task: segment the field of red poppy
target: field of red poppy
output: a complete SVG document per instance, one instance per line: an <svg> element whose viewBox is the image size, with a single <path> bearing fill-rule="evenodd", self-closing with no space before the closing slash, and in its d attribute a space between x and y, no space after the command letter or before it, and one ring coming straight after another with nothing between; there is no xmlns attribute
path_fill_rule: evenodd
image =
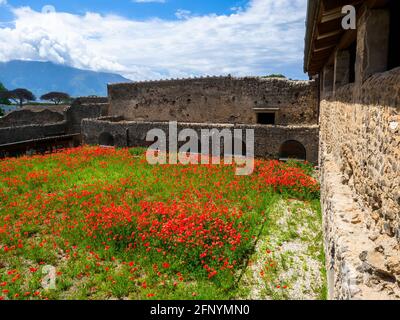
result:
<svg viewBox="0 0 400 320"><path fill-rule="evenodd" d="M316 207L319 199L319 185L312 175L312 167L304 164L262 160L256 160L254 173L250 176L235 176L235 167L231 165L149 165L139 149L118 149L94 147L81 147L49 155L0 160L0 300L13 299L229 299L238 297L243 276L255 251L260 237L268 230L273 214L272 210L278 201L294 201ZM49 266L54 269L55 287L44 289L43 278L48 278ZM288 284L276 285L283 291Z"/></svg>

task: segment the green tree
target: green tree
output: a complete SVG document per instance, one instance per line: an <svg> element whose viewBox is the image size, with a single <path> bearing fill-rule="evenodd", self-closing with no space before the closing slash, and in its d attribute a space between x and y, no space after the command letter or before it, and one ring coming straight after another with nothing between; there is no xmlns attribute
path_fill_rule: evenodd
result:
<svg viewBox="0 0 400 320"><path fill-rule="evenodd" d="M14 101L22 108L23 104L26 102L30 101L34 101L37 99L36 98L32 92L26 89L22 88L21 88L16 89L11 91L8 91L0 92L0 99L2 98L6 99L10 99Z"/></svg>
<svg viewBox="0 0 400 320"><path fill-rule="evenodd" d="M71 99L71 98L67 93L59 92L50 92L48 93L43 95L39 98L42 100L52 101L53 103L57 105L61 103L65 103L70 101Z"/></svg>
<svg viewBox="0 0 400 320"><path fill-rule="evenodd" d="M264 77L267 78L285 78L287 77L282 74L271 74Z"/></svg>
<svg viewBox="0 0 400 320"><path fill-rule="evenodd" d="M2 98L0 95L0 104L6 105L10 105L11 104L9 100L5 98ZM0 83L0 93L7 92L7 90L1 82Z"/></svg>

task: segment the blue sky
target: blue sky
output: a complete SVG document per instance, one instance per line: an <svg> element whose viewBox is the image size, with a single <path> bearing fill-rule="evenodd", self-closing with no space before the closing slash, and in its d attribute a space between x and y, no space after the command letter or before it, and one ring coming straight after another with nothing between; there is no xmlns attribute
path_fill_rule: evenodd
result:
<svg viewBox="0 0 400 320"><path fill-rule="evenodd" d="M138 19L145 19L155 17L162 19L177 19L175 15L177 10L188 10L196 14L201 15L213 13L217 14L227 14L232 12L231 8L238 7L243 7L247 5L248 1L244 0L152 0L142 2L133 0L40 0L31 1L23 0L8 0L8 3L16 7L25 6L29 6L34 10L39 11L46 5L53 5L57 10L77 14L84 14L88 11L104 14L112 13L129 18Z"/></svg>
<svg viewBox="0 0 400 320"><path fill-rule="evenodd" d="M305 79L306 75L302 71L304 24L306 12L306 0L116 0L37 0L33 1L19 0L0 0L0 62L16 59L49 61L90 70L116 72L134 80L142 80L164 78L178 78L209 75L222 75L231 74L235 76L262 75L273 73L282 73L292 78Z"/></svg>

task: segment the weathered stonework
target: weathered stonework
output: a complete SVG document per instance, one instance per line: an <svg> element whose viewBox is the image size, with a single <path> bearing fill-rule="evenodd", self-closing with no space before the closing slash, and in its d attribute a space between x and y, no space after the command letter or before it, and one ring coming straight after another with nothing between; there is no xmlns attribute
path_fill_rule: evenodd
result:
<svg viewBox="0 0 400 320"><path fill-rule="evenodd" d="M55 123L62 121L64 121L65 116L61 113L49 110L43 109L38 111L24 110L19 110L9 113L5 116L0 118L0 128L13 127L23 126L30 125L37 125Z"/></svg>
<svg viewBox="0 0 400 320"><path fill-rule="evenodd" d="M331 277L330 286L332 298L369 299L400 298L400 117L400 67L387 72L371 76L359 88L352 84L341 87L331 99L321 101L321 145L320 153L322 196L327 246L328 267Z"/></svg>
<svg viewBox="0 0 400 320"><path fill-rule="evenodd" d="M108 108L108 98L87 97L75 99L71 106L56 106L52 105L48 106L25 106L23 109L8 113L8 114L0 119L0 144L8 144L18 142L55 136L60 136L68 134L77 134L81 133L81 123L83 119L92 118L96 118L106 115Z"/></svg>
<svg viewBox="0 0 400 320"><path fill-rule="evenodd" d="M67 121L62 121L57 123L51 124L47 124L19 126L0 128L0 145L5 144L9 144L11 143L43 138L54 136L59 136L65 134L67 126Z"/></svg>
<svg viewBox="0 0 400 320"><path fill-rule="evenodd" d="M321 82L320 103L320 151L321 199L324 221L328 277L329 299L400 299L400 74L398 12L400 7L398 0L376 1L365 1L349 0L347 4L356 7L357 19L356 30L344 30L341 23L343 4L339 1L330 1L328 6L325 0L309 0L305 52L305 71ZM331 91L332 78L335 85Z"/></svg>
<svg viewBox="0 0 400 320"><path fill-rule="evenodd" d="M283 143L291 140L295 140L303 144L306 150L307 160L312 163L316 163L318 158L318 132L319 128L317 125L303 126L276 126L254 125L213 124L186 123L178 123L178 131L188 128L195 130L200 135L201 129L227 129L233 131L235 129L254 129L255 143L255 154L257 157L278 158L280 149ZM100 143L100 137L105 133L110 135L115 146L121 147L144 146L149 146L149 142L146 142L147 133L152 129L156 128L168 133L168 122L117 121L121 119L119 119L102 118L104 119L87 119L82 121L82 134L84 143L89 144L96 145Z"/></svg>
<svg viewBox="0 0 400 320"><path fill-rule="evenodd" d="M77 98L66 112L66 121L68 122L68 126L67 133L81 133L81 123L83 119L92 118L98 118L106 115L108 111L108 106L109 106L107 98Z"/></svg>
<svg viewBox="0 0 400 320"><path fill-rule="evenodd" d="M303 155L310 163L317 163L318 155L318 113L317 86L314 81L297 81L275 78L248 78L214 77L209 78L160 81L109 85L109 106L107 118L83 120L82 125L83 142L90 144L110 144L122 147L148 146L146 139L147 132L154 128L158 128L168 132L168 121L178 121L178 129L190 128L195 130L200 134L200 129L254 129L255 137L255 155L259 157L279 158L282 153L280 148L286 143L294 143L305 149ZM258 115L264 112L274 114L274 125L258 124Z"/></svg>
<svg viewBox="0 0 400 320"><path fill-rule="evenodd" d="M292 81L287 79L250 77L246 78L220 77L211 77L209 78L159 81L136 83L117 84L109 85L109 96L110 104L109 115L123 116L126 120L143 121L170 121L204 123L222 123L257 124L257 110L269 109L276 110L276 125L313 125L318 123L317 85L312 81Z"/></svg>

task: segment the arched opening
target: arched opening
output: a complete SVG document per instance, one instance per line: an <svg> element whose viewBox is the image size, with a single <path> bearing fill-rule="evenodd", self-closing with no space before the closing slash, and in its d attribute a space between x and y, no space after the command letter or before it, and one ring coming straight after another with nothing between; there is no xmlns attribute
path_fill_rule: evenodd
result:
<svg viewBox="0 0 400 320"><path fill-rule="evenodd" d="M246 144L242 139L234 138L233 138L233 156L246 157L247 153L247 148Z"/></svg>
<svg viewBox="0 0 400 320"><path fill-rule="evenodd" d="M290 159L302 160L306 160L306 150L304 146L299 142L295 140L290 140L283 143L280 148L279 154L279 158L283 160Z"/></svg>
<svg viewBox="0 0 400 320"><path fill-rule="evenodd" d="M111 134L107 132L103 132L100 136L99 139L99 145L106 146L114 146L114 138Z"/></svg>
<svg viewBox="0 0 400 320"><path fill-rule="evenodd" d="M163 139L158 136L155 136L153 140L154 141L146 141L142 144L150 150L155 151L163 152L165 153L169 151L169 148L168 141L163 141Z"/></svg>

